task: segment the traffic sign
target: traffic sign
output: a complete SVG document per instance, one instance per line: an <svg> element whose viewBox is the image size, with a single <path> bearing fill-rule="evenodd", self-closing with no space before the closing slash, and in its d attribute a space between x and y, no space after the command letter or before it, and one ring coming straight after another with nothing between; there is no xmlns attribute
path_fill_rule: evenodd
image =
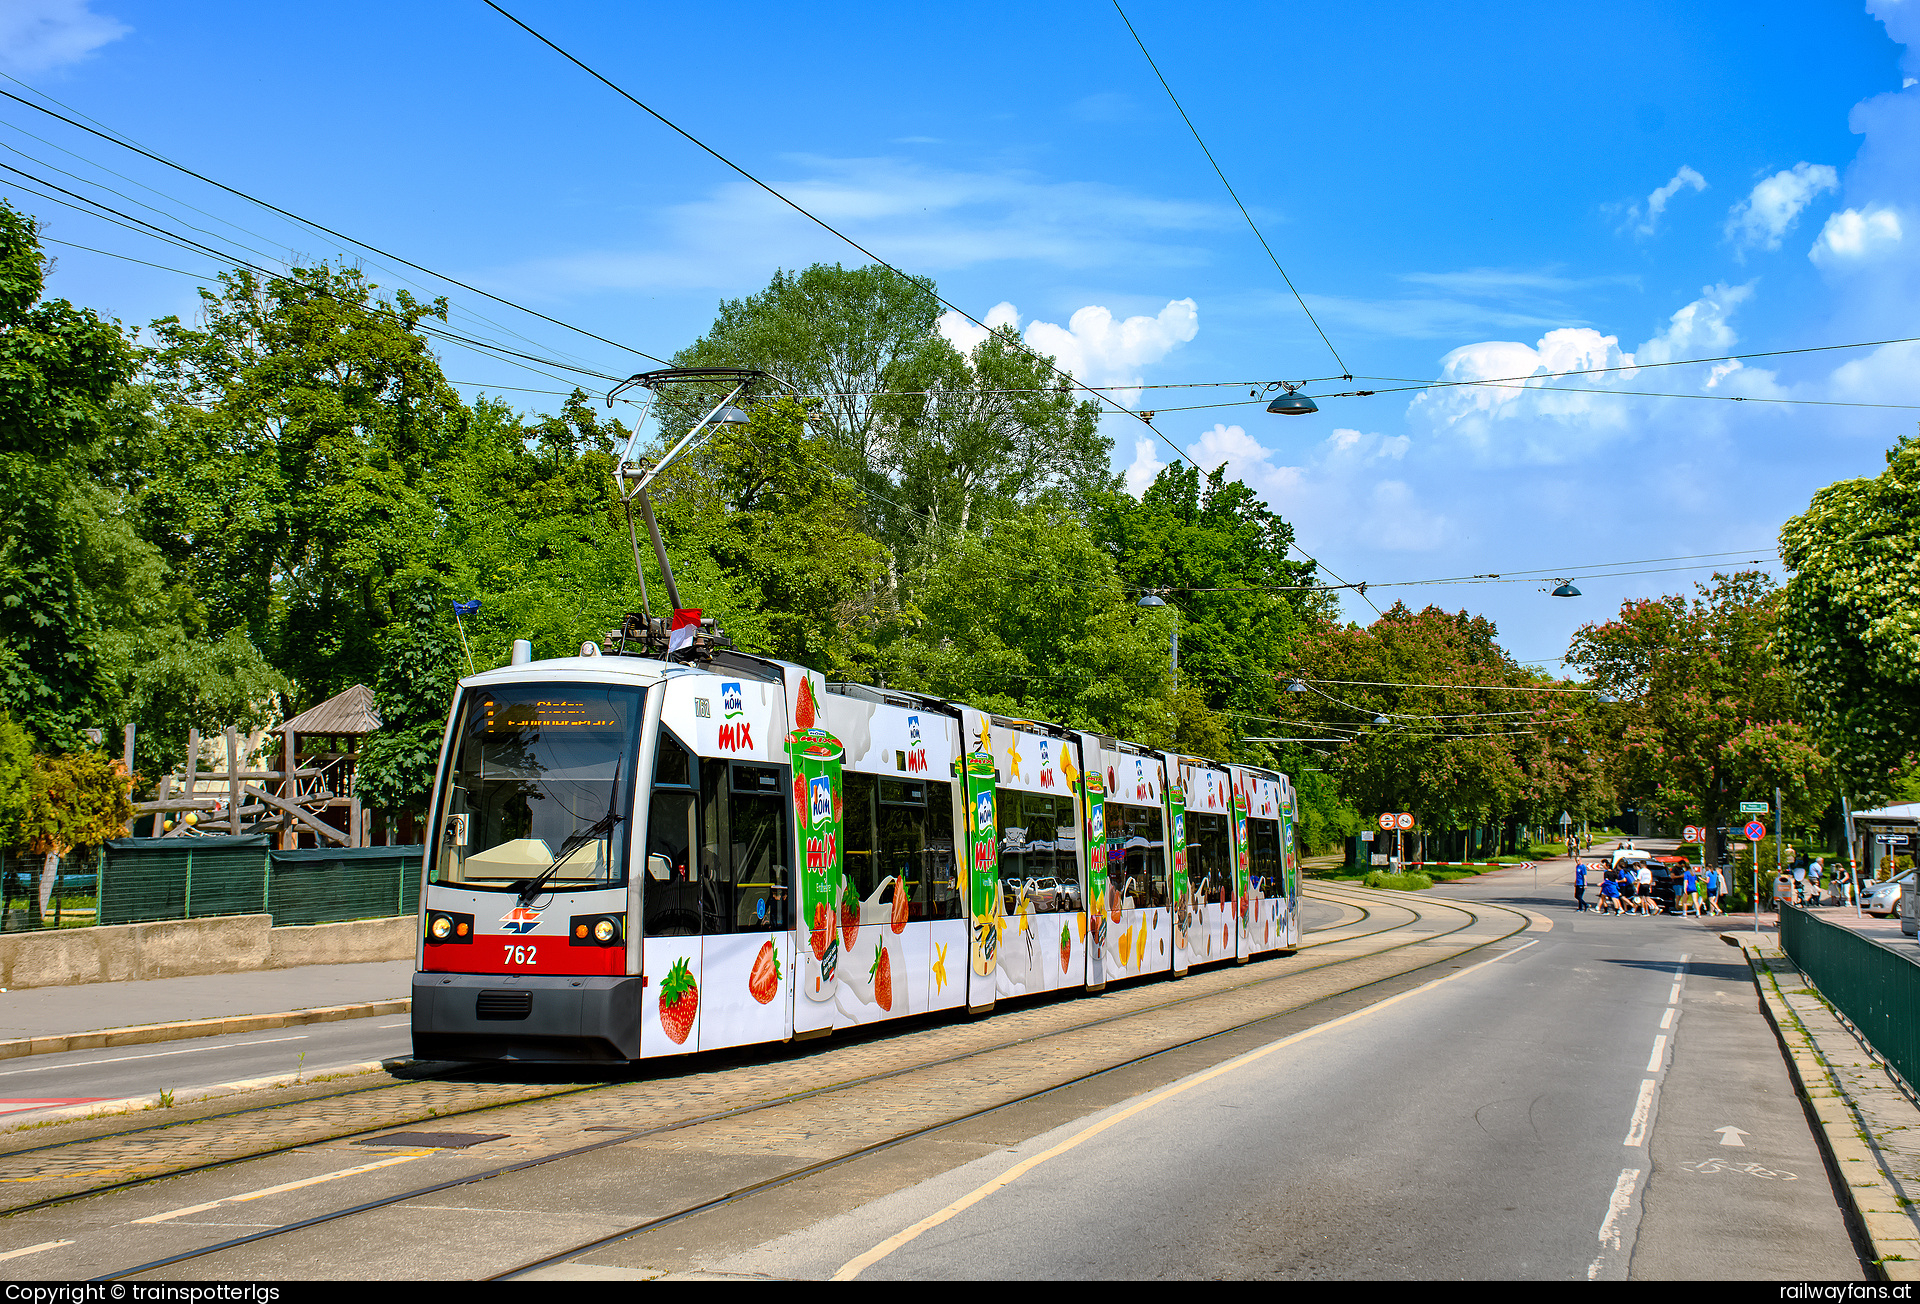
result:
<svg viewBox="0 0 1920 1304"><path fill-rule="evenodd" d="M1380 814L1377 822L1380 829L1386 831L1392 831L1395 827L1395 814L1390 812Z"/></svg>
<svg viewBox="0 0 1920 1304"><path fill-rule="evenodd" d="M1767 835L1767 831L1764 825L1757 821L1752 821L1745 826L1744 831L1747 838L1754 841L1763 840Z"/></svg>
<svg viewBox="0 0 1920 1304"><path fill-rule="evenodd" d="M1401 812L1396 815L1396 827L1401 830L1410 830L1414 825L1414 816L1410 813Z"/></svg>
<svg viewBox="0 0 1920 1304"><path fill-rule="evenodd" d="M1704 830L1695 826L1687 826L1683 831L1683 841L1687 843L1704 843Z"/></svg>
<svg viewBox="0 0 1920 1304"><path fill-rule="evenodd" d="M1740 805L1740 814L1763 814L1771 810L1769 804L1762 802L1748 802L1742 801Z"/></svg>

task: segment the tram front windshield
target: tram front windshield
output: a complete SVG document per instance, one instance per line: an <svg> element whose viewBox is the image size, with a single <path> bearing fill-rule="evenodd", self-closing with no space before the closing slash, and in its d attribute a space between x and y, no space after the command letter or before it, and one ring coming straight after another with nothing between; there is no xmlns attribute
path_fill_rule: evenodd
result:
<svg viewBox="0 0 1920 1304"><path fill-rule="evenodd" d="M626 883L636 753L644 696L641 688L556 683L507 685L472 690L465 696L453 739L454 759L445 776L442 807L438 813L431 881L489 890L524 890L534 885L573 889L614 887Z"/></svg>

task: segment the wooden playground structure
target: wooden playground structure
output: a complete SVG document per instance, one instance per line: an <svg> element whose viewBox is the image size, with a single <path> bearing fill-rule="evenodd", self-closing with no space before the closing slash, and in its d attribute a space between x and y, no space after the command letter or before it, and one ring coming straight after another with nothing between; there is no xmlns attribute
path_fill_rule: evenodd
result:
<svg viewBox="0 0 1920 1304"><path fill-rule="evenodd" d="M381 726L370 689L357 685L269 731L282 735L279 768L246 767L239 732L230 726L224 732L224 768L201 769L202 739L198 730L189 730L184 765L162 777L154 801L135 803L136 816L153 816L152 837L268 834L282 851L298 848L305 837L314 846L359 847L371 845L369 814L355 791L354 779L361 741Z"/></svg>

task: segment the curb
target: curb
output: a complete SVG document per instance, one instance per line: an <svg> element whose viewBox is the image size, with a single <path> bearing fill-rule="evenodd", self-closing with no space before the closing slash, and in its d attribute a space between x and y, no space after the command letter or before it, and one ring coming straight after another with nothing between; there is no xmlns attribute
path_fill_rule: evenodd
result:
<svg viewBox="0 0 1920 1304"><path fill-rule="evenodd" d="M399 998L382 1001L324 1007L276 1013L228 1016L0 1041L0 1060L47 1053L126 1046L272 1029L366 1017L411 1012L411 998Z"/></svg>
<svg viewBox="0 0 1920 1304"><path fill-rule="evenodd" d="M1836 1078L1804 1039L1799 1021L1777 993L1777 977L1753 939L1722 932L1721 939L1740 948L1750 967L1763 1009L1778 1038L1796 1088L1818 1125L1816 1135L1847 1197L1849 1208L1872 1253L1872 1266L1887 1280L1920 1281L1920 1240L1872 1146L1863 1136L1861 1126Z"/></svg>

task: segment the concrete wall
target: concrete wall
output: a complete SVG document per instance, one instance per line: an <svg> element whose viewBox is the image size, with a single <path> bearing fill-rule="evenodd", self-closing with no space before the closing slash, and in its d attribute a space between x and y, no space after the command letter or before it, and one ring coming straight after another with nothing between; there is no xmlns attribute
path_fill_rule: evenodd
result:
<svg viewBox="0 0 1920 1304"><path fill-rule="evenodd" d="M241 972L315 964L381 961L411 958L415 951L417 915L274 929L271 915L260 914L188 920L0 934L0 987L11 989Z"/></svg>

